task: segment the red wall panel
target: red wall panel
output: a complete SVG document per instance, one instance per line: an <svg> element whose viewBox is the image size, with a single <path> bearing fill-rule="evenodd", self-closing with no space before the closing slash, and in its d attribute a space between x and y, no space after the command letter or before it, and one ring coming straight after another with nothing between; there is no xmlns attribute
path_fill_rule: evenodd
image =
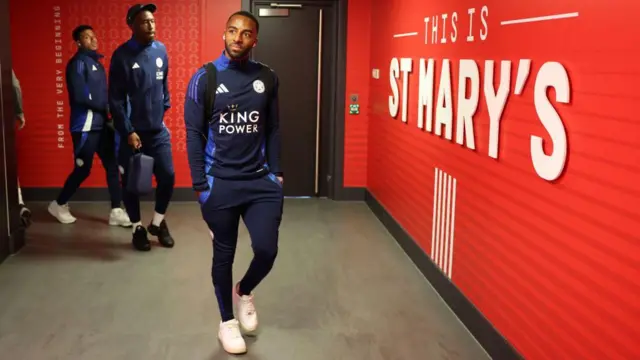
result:
<svg viewBox="0 0 640 360"><path fill-rule="evenodd" d="M371 11L370 0L349 0L348 5L347 48L346 95L345 120L344 155L344 179L343 183L345 187L365 187L367 182L368 133L369 79L371 71L369 67L370 61L370 43L369 39L371 27ZM351 102L350 97L353 93L359 96L360 113L356 115L350 115L349 106Z"/></svg>
<svg viewBox="0 0 640 360"><path fill-rule="evenodd" d="M70 135L67 130L69 109L64 74L66 63L76 50L70 34L73 28L82 23L88 23L95 27L99 40L100 52L106 56L103 63L108 70L110 56L117 46L132 36L125 22L126 12L131 3L120 0L93 3L76 0L42 1L36 8L28 1L12 0L10 5L12 50L14 68L22 86L27 126L19 133L17 146L20 182L22 187L61 187L73 166L72 144ZM190 187L191 183L186 155L184 126L182 116L185 89L189 79L197 67L218 56L223 47L221 38L228 15L240 8L240 0L159 0L157 13L158 39L167 45L171 63L169 82L172 95L172 107L165 116L165 122L172 134L177 187ZM91 175L83 187L104 187L106 183L104 171L97 156Z"/></svg>
<svg viewBox="0 0 640 360"><path fill-rule="evenodd" d="M565 1L507 2L494 0L410 1L372 1L371 67L380 69L380 80L371 79L367 187L484 315L529 359L639 359L640 234L636 228L640 220L640 124L636 115L638 72L634 60L640 53L640 35L633 30L640 4L636 1ZM420 107L421 59L434 59L434 81L430 87L427 66L422 83L425 101L433 88L433 106ZM394 58L412 66L406 77L399 70L397 80L391 71ZM500 96L501 77L504 84L505 107L499 117L502 101L493 99L491 84ZM423 121L431 120L431 132L418 127L419 111L424 111ZM474 147L467 141L456 142L461 123L467 125L461 139L474 139ZM489 104L499 123L492 135ZM499 140L495 157L490 156L490 144ZM448 60L451 86L442 72ZM458 117L465 113L474 114L467 123ZM393 118L390 105L398 104L398 115ZM511 62L509 71L500 71L504 61ZM398 97L394 99L392 83L397 83ZM440 89L442 93L442 109L437 110ZM438 19L435 39L432 24ZM401 119L406 103L406 123ZM475 9L471 23L468 9ZM494 61L492 75L488 60ZM470 77L461 83L461 74Z"/></svg>

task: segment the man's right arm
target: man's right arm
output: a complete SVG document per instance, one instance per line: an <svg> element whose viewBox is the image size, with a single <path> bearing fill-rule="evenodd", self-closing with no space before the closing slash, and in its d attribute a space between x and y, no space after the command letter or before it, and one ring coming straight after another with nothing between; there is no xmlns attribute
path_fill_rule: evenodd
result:
<svg viewBox="0 0 640 360"><path fill-rule="evenodd" d="M86 64L81 59L74 58L67 63L66 72L66 80L68 91L73 103L82 105L89 109L98 112L107 112L108 103L99 103L91 97L85 77L86 69Z"/></svg>
<svg viewBox="0 0 640 360"><path fill-rule="evenodd" d="M109 96L109 108L116 130L122 135L127 136L136 131L135 130L132 125L129 117L127 113L127 70L121 58L117 52L114 53L111 59L109 71L109 86L108 90Z"/></svg>
<svg viewBox="0 0 640 360"><path fill-rule="evenodd" d="M207 140L206 138L208 131L208 122L205 118L204 111L205 93L207 78L206 73L203 69L199 69L192 77L188 85L186 94L184 108L184 117L186 132L187 152L192 180L193 189L199 192L208 190L209 188L205 171L205 148Z"/></svg>

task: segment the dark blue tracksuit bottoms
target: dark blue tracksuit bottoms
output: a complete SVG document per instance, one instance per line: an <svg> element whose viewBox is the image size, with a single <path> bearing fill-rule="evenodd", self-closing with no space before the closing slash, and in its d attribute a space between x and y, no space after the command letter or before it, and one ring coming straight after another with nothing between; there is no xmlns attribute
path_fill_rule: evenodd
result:
<svg viewBox="0 0 640 360"><path fill-rule="evenodd" d="M278 238L283 209L283 195L282 186L274 175L270 174L261 178L248 180L230 180L208 177L210 190L200 194L200 200L203 218L214 235L213 246L212 279L223 322L233 319L232 296L233 287L232 270L237 242L240 217L242 217L250 235L254 256L248 270L239 285L241 294L248 294L271 272L278 250Z"/></svg>
<svg viewBox="0 0 640 360"><path fill-rule="evenodd" d="M97 153L101 161L106 173L106 178L111 199L111 208L119 208L122 199L116 152L116 144L118 136L112 128L106 126L101 130L86 132L77 132L71 133L74 151L74 167L72 172L67 178L63 187L57 199L58 204L63 205L67 203L81 185L89 176L92 168L94 156Z"/></svg>
<svg viewBox="0 0 640 360"><path fill-rule="evenodd" d="M167 128L161 130L152 132L136 132L141 139L142 147L140 151L154 159L154 174L156 182L155 211L160 214L165 214L173 194L175 179L175 175L172 154L171 136ZM127 191L127 173L130 159L133 154L133 150L126 138L123 138L119 145L118 158L122 175L122 182L123 200L128 214L132 223L136 223L141 221L140 207L140 200L138 195Z"/></svg>

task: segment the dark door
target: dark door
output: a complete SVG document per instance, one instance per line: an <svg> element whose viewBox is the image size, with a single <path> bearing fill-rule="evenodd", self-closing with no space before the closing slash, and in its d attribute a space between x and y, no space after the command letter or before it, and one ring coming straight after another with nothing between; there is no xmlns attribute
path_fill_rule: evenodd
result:
<svg viewBox="0 0 640 360"><path fill-rule="evenodd" d="M335 35L336 21L334 2L303 2L289 3L289 7L272 7L271 2L253 1L252 11L258 18L260 25L257 47L253 51L254 59L271 67L279 77L280 126L282 141L282 167L285 179L284 194L289 197L326 196L328 189L328 168L330 157L329 142L327 138L330 130L331 98L335 92L334 86L336 39Z"/></svg>
<svg viewBox="0 0 640 360"><path fill-rule="evenodd" d="M0 263L8 256L10 249L9 223L8 208L8 200L6 184L7 174L6 161L5 157L7 153L11 154L15 153L6 149L6 137L5 130L8 124L13 127L15 121L12 115L13 111L13 102L8 98L11 94L12 89L10 59L9 24L8 13L9 9L8 4L8 0L0 0L0 87L0 120L3 126L0 129L0 236Z"/></svg>
<svg viewBox="0 0 640 360"><path fill-rule="evenodd" d="M7 173L4 159L6 155L5 147L4 126L0 130L0 218L0 263L9 255L10 251L9 220L7 203L8 205L6 186L6 177ZM7 90L11 90L11 72L8 73L9 78L7 83L7 73L0 59L0 76L2 89L0 93L0 121L4 124L9 121L13 124L13 118L9 119L5 119L6 109L10 102L6 101ZM0 25L0 32L4 30L5 22ZM0 47L0 51L5 51L4 42Z"/></svg>

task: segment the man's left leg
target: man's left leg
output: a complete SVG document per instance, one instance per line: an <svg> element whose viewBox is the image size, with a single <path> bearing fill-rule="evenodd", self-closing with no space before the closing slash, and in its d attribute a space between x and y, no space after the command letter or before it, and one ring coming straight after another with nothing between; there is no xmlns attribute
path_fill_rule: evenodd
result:
<svg viewBox="0 0 640 360"><path fill-rule="evenodd" d="M175 177L172 154L171 137L169 131L165 128L158 134L154 135L152 151L152 155L154 159L154 174L157 181L155 211L151 224L147 228L150 234L157 237L160 244L165 247L172 248L174 245L174 240L170 233L165 219L165 215L173 194L175 181Z"/></svg>
<svg viewBox="0 0 640 360"><path fill-rule="evenodd" d="M100 137L97 153L103 165L106 175L106 179L111 200L111 210L108 223L113 226L131 227L132 224L126 211L122 209L121 205L122 199L122 191L120 183L120 175L118 165L117 153L120 141L119 135L109 126L105 126Z"/></svg>
<svg viewBox="0 0 640 360"><path fill-rule="evenodd" d="M274 264L278 250L279 229L281 222L283 210L283 194L281 185L274 175L271 175L251 182L251 189L247 191L252 194L253 201L248 204L242 216L251 238L254 257L245 276L236 286L234 293L234 297L237 308L237 317L243 330L247 333L251 333L257 329L258 323L257 315L253 301L252 292L270 272Z"/></svg>

